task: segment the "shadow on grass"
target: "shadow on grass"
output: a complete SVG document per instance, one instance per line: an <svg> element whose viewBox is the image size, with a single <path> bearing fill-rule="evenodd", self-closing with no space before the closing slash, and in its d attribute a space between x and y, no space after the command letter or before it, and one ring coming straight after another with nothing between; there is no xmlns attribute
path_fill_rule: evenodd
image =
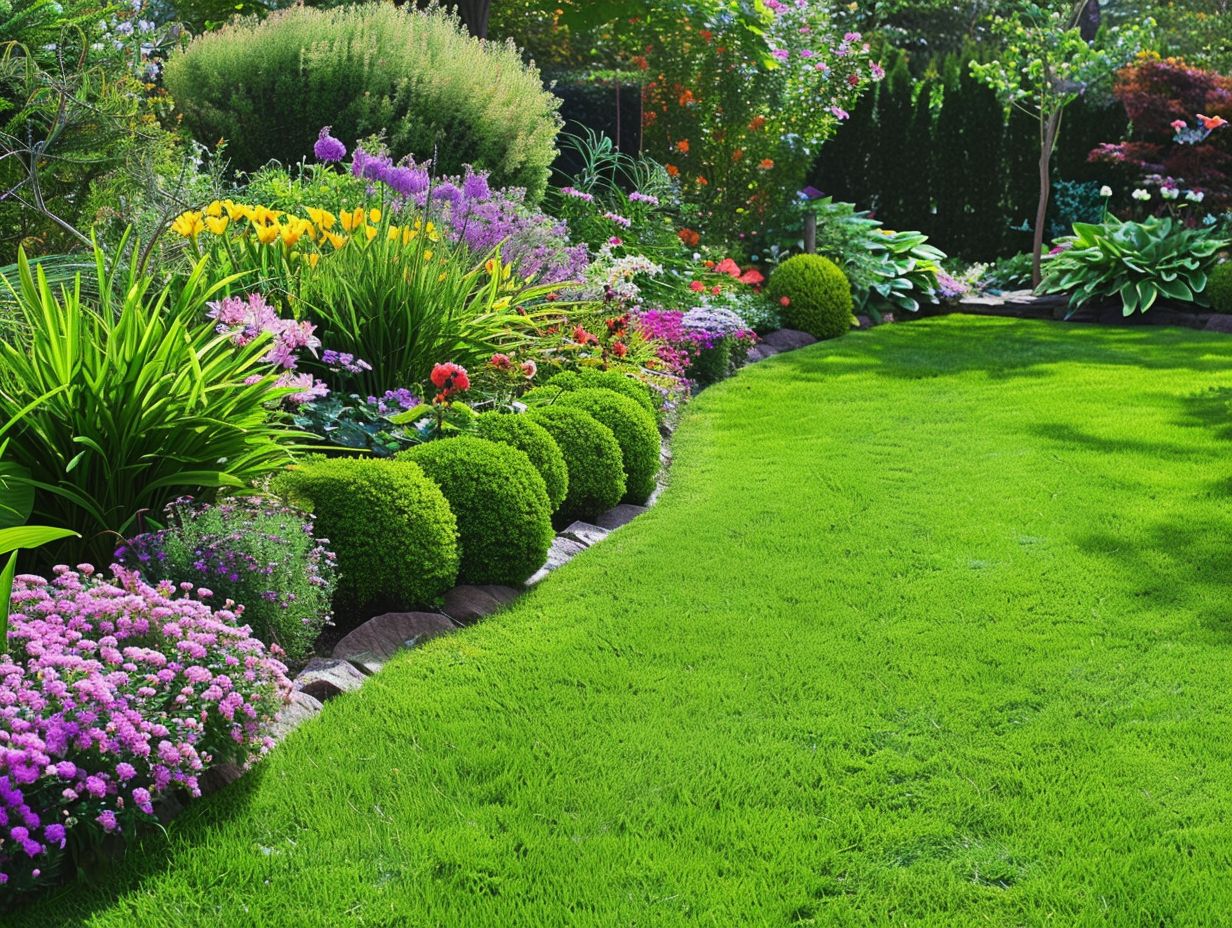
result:
<svg viewBox="0 0 1232 928"><path fill-rule="evenodd" d="M911 380L980 373L992 380L1052 376L1051 365L1074 364L1095 367L1126 367L1191 374L1224 373L1232 362L1232 337L1182 328L1151 326L1134 327L1082 326L1059 322L951 315L925 318L859 333L788 354L782 361L793 366L804 379L873 372L878 376ZM1154 351L1155 346L1189 350Z"/></svg>
<svg viewBox="0 0 1232 928"><path fill-rule="evenodd" d="M258 762L246 775L213 794L191 803L163 829L151 826L143 830L122 855L104 861L89 873L42 893L32 894L8 911L0 909L0 923L6 928L75 928L86 923L96 911L110 909L125 896L139 891L144 882L167 869L173 859L173 844L193 846L204 843L210 831L231 816L241 812L259 788L267 765Z"/></svg>

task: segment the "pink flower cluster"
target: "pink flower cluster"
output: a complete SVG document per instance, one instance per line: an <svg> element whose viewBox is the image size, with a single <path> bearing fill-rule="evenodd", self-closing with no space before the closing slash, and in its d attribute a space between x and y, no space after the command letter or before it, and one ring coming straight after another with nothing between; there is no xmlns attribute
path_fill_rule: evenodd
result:
<svg viewBox="0 0 1232 928"><path fill-rule="evenodd" d="M200 796L199 777L210 766L224 762L244 763L270 746L265 729L291 692L286 670L237 620L242 609L229 602L215 611L203 602L210 591L165 582L153 587L117 566L111 579L97 576L88 564L75 571L58 566L53 581L27 574L15 578L8 652L0 655L0 882L8 892L33 888L45 872L51 872L70 841L89 845L89 833L115 832L152 816L158 796L176 788Z"/></svg>

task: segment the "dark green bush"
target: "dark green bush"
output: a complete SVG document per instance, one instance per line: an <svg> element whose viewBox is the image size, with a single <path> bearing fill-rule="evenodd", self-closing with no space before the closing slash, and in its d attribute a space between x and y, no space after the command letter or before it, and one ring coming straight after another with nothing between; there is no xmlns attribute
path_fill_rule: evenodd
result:
<svg viewBox="0 0 1232 928"><path fill-rule="evenodd" d="M1212 308L1215 312L1232 314L1232 261L1225 261L1214 268L1209 277L1205 292Z"/></svg>
<svg viewBox="0 0 1232 928"><path fill-rule="evenodd" d="M527 455L544 481L552 511L558 510L567 495L568 481L568 470L560 448L547 430L527 416L495 412L488 412L478 417L475 423L475 434L480 438L509 445L520 450Z"/></svg>
<svg viewBox="0 0 1232 928"><path fill-rule="evenodd" d="M785 326L805 331L820 339L834 338L845 334L851 326L853 304L850 285L842 270L829 259L817 255L801 254L788 259L776 267L770 276L767 291L772 301L779 302L785 296L788 302L781 312Z"/></svg>
<svg viewBox="0 0 1232 928"><path fill-rule="evenodd" d="M197 139L210 145L225 137L227 158L239 169L253 170L272 158L288 164L310 155L319 130L328 123L334 136L347 143L382 131L395 159L411 153L420 161L434 157L437 173L460 173L465 162L490 172L493 186L524 186L532 203L542 195L555 154L559 100L544 87L535 67L526 65L512 44L482 43L468 36L455 19L439 9L419 11L386 3L368 3L325 10L295 6L262 20L247 18L200 36L167 62L165 80L189 129Z"/></svg>
<svg viewBox="0 0 1232 928"><path fill-rule="evenodd" d="M625 494L626 486L620 446L612 430L580 409L553 405L534 408L524 414L544 427L558 444L568 468L568 492L557 516L561 521L590 520L619 503Z"/></svg>
<svg viewBox="0 0 1232 928"><path fill-rule="evenodd" d="M274 491L314 513L317 536L327 538L336 554L340 576L335 603L337 608L359 618L364 607L403 608L431 601L455 584L459 563L456 519L440 488L416 465L406 461L366 458L316 458L276 478Z"/></svg>
<svg viewBox="0 0 1232 928"><path fill-rule="evenodd" d="M599 388L608 389L626 396L635 401L653 415L657 415L657 408L650 388L644 383L617 371L603 371L591 369L583 369L574 371L563 371L546 380L544 386L553 386L570 391L589 388Z"/></svg>
<svg viewBox="0 0 1232 928"><path fill-rule="evenodd" d="M440 487L457 519L461 553L460 582L480 584L520 584L544 564L553 538L550 506L544 482L525 453L508 445L465 435L454 438L429 442L399 453L396 460L415 462Z"/></svg>
<svg viewBox="0 0 1232 928"><path fill-rule="evenodd" d="M567 393L558 402L563 407L580 409L610 429L620 446L626 485L625 501L639 504L644 503L654 490L660 461L660 436L653 416L626 397L608 390L588 388Z"/></svg>

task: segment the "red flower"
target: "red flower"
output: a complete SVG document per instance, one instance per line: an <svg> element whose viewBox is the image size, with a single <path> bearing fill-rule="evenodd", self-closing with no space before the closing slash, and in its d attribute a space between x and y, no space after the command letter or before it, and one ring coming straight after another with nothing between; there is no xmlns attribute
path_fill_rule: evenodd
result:
<svg viewBox="0 0 1232 928"><path fill-rule="evenodd" d="M678 230L677 234L683 244L690 247L694 247L698 245L700 241L700 233L690 228L683 228Z"/></svg>
<svg viewBox="0 0 1232 928"><path fill-rule="evenodd" d="M490 366L498 370L509 370L512 366L512 361L508 355L501 353L494 353L489 362Z"/></svg>
<svg viewBox="0 0 1232 928"><path fill-rule="evenodd" d="M721 293L721 287L715 284L711 289L712 295L717 295Z"/></svg>
<svg viewBox="0 0 1232 928"><path fill-rule="evenodd" d="M705 285L701 281L695 280L689 284L691 290L695 292L699 292L705 289Z"/></svg>
<svg viewBox="0 0 1232 928"><path fill-rule="evenodd" d="M788 296L782 296L779 301L783 307L788 307L791 302Z"/></svg>
<svg viewBox="0 0 1232 928"><path fill-rule="evenodd" d="M726 274L732 277L739 277L741 272L738 264L731 258L724 258L719 264L714 267L714 272L722 274Z"/></svg>
<svg viewBox="0 0 1232 928"><path fill-rule="evenodd" d="M765 280L764 276L753 267L746 271L738 278L741 283L754 286L759 285Z"/></svg>
<svg viewBox="0 0 1232 928"><path fill-rule="evenodd" d="M614 342L611 347L611 349L614 355L619 358L624 358L626 355L628 350L625 344L621 342Z"/></svg>
<svg viewBox="0 0 1232 928"><path fill-rule="evenodd" d="M575 326L573 336L575 341L581 345L598 344L598 339L592 334L587 331L581 324Z"/></svg>
<svg viewBox="0 0 1232 928"><path fill-rule="evenodd" d="M520 368L523 374L528 380L534 378L537 373L537 364L532 360L527 360L520 365Z"/></svg>
<svg viewBox="0 0 1232 928"><path fill-rule="evenodd" d="M435 365L430 376L432 384L440 390L436 397L436 402L446 402L452 395L468 390L470 386L468 372L460 365L451 362L449 363Z"/></svg>
<svg viewBox="0 0 1232 928"><path fill-rule="evenodd" d="M1197 119L1201 121L1204 127L1208 131L1212 131L1227 124L1227 120L1220 116L1209 117L1201 114L1197 114Z"/></svg>

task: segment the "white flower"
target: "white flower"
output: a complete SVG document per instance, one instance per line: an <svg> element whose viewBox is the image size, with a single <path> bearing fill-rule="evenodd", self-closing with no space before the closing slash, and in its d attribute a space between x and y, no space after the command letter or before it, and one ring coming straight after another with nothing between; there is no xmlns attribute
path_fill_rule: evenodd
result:
<svg viewBox="0 0 1232 928"><path fill-rule="evenodd" d="M1133 199L1141 201L1148 201L1151 197L1150 192L1145 189L1140 188L1134 190L1131 195Z"/></svg>
<svg viewBox="0 0 1232 928"><path fill-rule="evenodd" d="M1204 199L1205 195L1203 191L1195 190L1189 190L1186 194L1186 200L1193 203L1201 203Z"/></svg>
<svg viewBox="0 0 1232 928"><path fill-rule="evenodd" d="M1101 197L1105 198L1109 198L1114 194L1110 186L1105 185L1100 188L1099 193Z"/></svg>
<svg viewBox="0 0 1232 928"><path fill-rule="evenodd" d="M1165 200L1174 200L1178 198L1180 193L1179 189L1175 187L1162 187L1160 191L1161 198Z"/></svg>

